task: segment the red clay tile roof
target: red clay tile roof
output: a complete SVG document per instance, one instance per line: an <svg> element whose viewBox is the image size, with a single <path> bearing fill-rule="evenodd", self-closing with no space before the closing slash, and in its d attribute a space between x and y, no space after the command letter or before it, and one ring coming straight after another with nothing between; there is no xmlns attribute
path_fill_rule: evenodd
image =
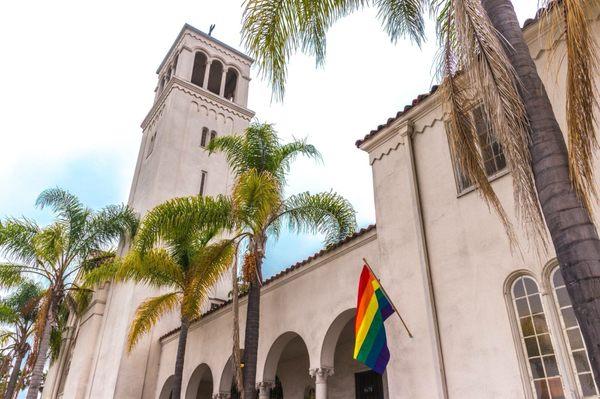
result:
<svg viewBox="0 0 600 399"><path fill-rule="evenodd" d="M361 229L350 236L329 247L325 248L303 260L296 263L290 266L264 281L263 283L263 287L273 282L282 278L286 275L301 268L316 259L350 242L366 233L376 229L375 223L370 225ZM223 303L202 314L199 318L193 320L192 324L198 321L202 318L215 312L227 306L232 303L231 299ZM160 341L177 333L181 328L176 328L166 333L159 338ZM242 297L247 295L245 294L239 296Z"/></svg>
<svg viewBox="0 0 600 399"><path fill-rule="evenodd" d="M356 147L360 147L362 144L376 135L383 129L387 127L392 123L397 120L410 110L437 91L439 85L435 85L430 89L429 93L425 93L418 96L409 104L405 106L403 110L399 111L394 117L389 118L385 124L380 125L375 129L371 131L361 139L357 140L355 143ZM526 20L523 26L524 29L534 24L543 16L547 13L555 6L563 0L554 0L556 1L551 1L547 7L541 8L536 12L535 17Z"/></svg>
<svg viewBox="0 0 600 399"><path fill-rule="evenodd" d="M376 129L372 130L362 139L356 141L355 144L358 147L371 138L377 134L383 129L387 127L392 123L401 117L407 112L411 109L436 92L439 86L433 85L428 93L421 94L412 100L411 104L406 105L403 110L399 111L394 117L390 117L385 124L379 125Z"/></svg>

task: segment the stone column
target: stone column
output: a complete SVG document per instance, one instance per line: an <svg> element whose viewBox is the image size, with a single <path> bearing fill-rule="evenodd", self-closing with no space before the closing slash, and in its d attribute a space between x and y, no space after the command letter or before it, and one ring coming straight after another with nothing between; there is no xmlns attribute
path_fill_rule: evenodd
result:
<svg viewBox="0 0 600 399"><path fill-rule="evenodd" d="M257 383L257 388L259 392L259 399L269 399L270 395L271 388L273 388L275 384L271 381L263 381L265 382L261 382Z"/></svg>
<svg viewBox="0 0 600 399"><path fill-rule="evenodd" d="M322 368L311 369L309 372L310 376L315 378L315 395L316 399L327 399L327 378L335 373L334 372L333 368L322 367Z"/></svg>
<svg viewBox="0 0 600 399"><path fill-rule="evenodd" d="M223 66L223 69L221 81L219 94L222 98L224 95L225 85L226 81L227 69L226 71L225 66Z"/></svg>
<svg viewBox="0 0 600 399"><path fill-rule="evenodd" d="M207 90L208 90L208 83L210 72L211 61L209 60L208 59L206 63L204 79L202 87Z"/></svg>

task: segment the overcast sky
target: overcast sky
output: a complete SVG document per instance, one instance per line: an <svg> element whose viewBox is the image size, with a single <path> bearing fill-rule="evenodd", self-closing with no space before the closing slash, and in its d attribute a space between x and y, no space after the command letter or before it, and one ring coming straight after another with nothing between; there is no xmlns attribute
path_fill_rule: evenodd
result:
<svg viewBox="0 0 600 399"><path fill-rule="evenodd" d="M126 201L141 136L140 123L152 104L156 77L154 72L185 22L206 32L211 23L217 24L212 36L242 50L240 39L241 2L236 0L105 1L91 2L69 0L47 1L4 1L0 7L0 48L2 52L0 96L0 216L25 215L47 224L51 215L33 209L35 198L43 188L61 186L76 194L91 207ZM355 148L354 142L391 116L434 83L432 70L435 45L433 36L421 50L405 40L392 45L382 32L373 10L367 9L337 22L328 34L328 51L325 68L315 69L314 59L298 54L291 59L286 97L282 103L271 103L271 88L253 71L248 104L259 120L275 123L282 137L307 137L324 155L324 164L298 161L287 192L334 190L347 197L356 208L359 224L365 226L375 221L370 170L366 154ZM309 255L321 246L317 238L285 236L269 247L266 273L270 274ZM537 7L537 0L514 0L521 22L533 15Z"/></svg>

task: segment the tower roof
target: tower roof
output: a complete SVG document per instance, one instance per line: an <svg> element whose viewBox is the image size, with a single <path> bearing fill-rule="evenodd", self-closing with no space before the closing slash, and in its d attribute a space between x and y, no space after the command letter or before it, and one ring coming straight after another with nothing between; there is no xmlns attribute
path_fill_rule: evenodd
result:
<svg viewBox="0 0 600 399"><path fill-rule="evenodd" d="M187 23L185 23L179 33L177 37L168 51L156 71L156 73L160 73L159 72L182 37L186 31L190 31L203 37L234 53L239 56L251 62L251 63L255 60L250 57L242 52L219 40L215 38Z"/></svg>

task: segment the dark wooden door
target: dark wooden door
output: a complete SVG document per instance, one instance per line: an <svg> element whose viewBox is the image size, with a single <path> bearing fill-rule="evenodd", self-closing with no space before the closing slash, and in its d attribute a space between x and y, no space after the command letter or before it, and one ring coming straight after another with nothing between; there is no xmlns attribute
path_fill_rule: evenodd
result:
<svg viewBox="0 0 600 399"><path fill-rule="evenodd" d="M355 383L356 399L384 399L383 392L383 384L381 375L380 375L373 371L365 371L367 372L355 373Z"/></svg>

